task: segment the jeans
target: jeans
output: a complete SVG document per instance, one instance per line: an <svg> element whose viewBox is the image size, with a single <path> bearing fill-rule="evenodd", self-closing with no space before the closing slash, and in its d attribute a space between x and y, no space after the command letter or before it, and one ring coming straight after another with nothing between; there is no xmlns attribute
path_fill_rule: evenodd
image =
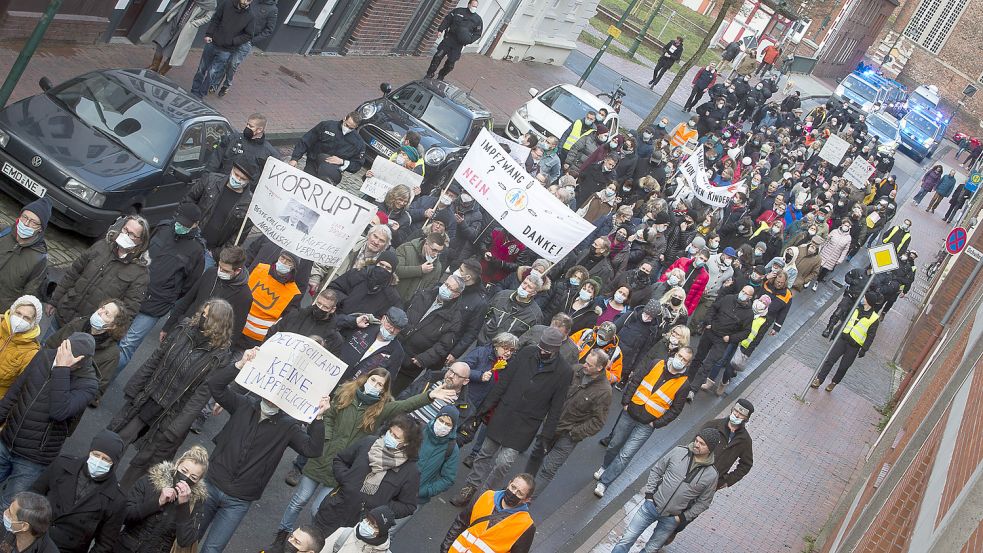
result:
<svg viewBox="0 0 983 553"><path fill-rule="evenodd" d="M9 506L17 493L27 490L41 474L46 467L18 456L9 450L5 444L0 441L0 484L2 484L2 496L0 496L0 508L6 510Z"/></svg>
<svg viewBox="0 0 983 553"><path fill-rule="evenodd" d="M221 491L211 481L206 481L209 496L205 502L202 517L199 537L200 543L200 553L219 553L223 551L248 511L252 502L233 497Z"/></svg>
<svg viewBox="0 0 983 553"><path fill-rule="evenodd" d="M709 375L709 379L716 381L720 369L724 369L722 377L722 381L727 384L733 376L733 371L731 367L730 362L736 352L738 347L738 343L729 343L725 349L722 357L712 365ZM758 332L765 332L764 325Z"/></svg>
<svg viewBox="0 0 983 553"><path fill-rule="evenodd" d="M207 94L212 82L218 82L219 78L225 73L226 67L234 52L233 50L224 50L217 47L211 43L205 43L201 59L192 85L191 94L199 99L204 98Z"/></svg>
<svg viewBox="0 0 983 553"><path fill-rule="evenodd" d="M486 489L500 489L504 487L506 479L512 465L520 452L514 449L505 447L491 439L486 439L474 462L473 467L468 476L465 484L481 490Z"/></svg>
<svg viewBox="0 0 983 553"><path fill-rule="evenodd" d="M560 468L572 453L578 442L573 441L568 434L563 434L558 437L550 450L542 462L542 467L536 475L536 481L535 496L539 496L542 492L550 483Z"/></svg>
<svg viewBox="0 0 983 553"><path fill-rule="evenodd" d="M933 190L920 189L918 193L913 197L913 201L917 206L923 198L930 192Z"/></svg>
<svg viewBox="0 0 983 553"><path fill-rule="evenodd" d="M311 517L315 515L322 501L333 489L322 484L306 476L302 475L295 492L291 498L279 524L279 530L283 531L290 532L295 528L297 520L304 506L313 498L310 507Z"/></svg>
<svg viewBox="0 0 983 553"><path fill-rule="evenodd" d="M123 340L119 343L120 357L116 372L112 375L111 380L124 369L146 336L150 333L161 317L138 313L132 322Z"/></svg>
<svg viewBox="0 0 983 553"><path fill-rule="evenodd" d="M611 440L606 450L602 464L604 471L599 483L609 486L623 471L627 466L636 452L642 447L654 431L654 427L649 424L639 422L626 414L620 418L615 426Z"/></svg>
<svg viewBox="0 0 983 553"><path fill-rule="evenodd" d="M660 516L652 501L645 500L632 518L623 536L611 551L611 553L628 553L634 544L644 531L655 522L656 526L651 536L642 551L644 553L656 553L665 543L673 533L678 524L676 517L672 515Z"/></svg>
<svg viewBox="0 0 983 553"><path fill-rule="evenodd" d="M224 78L223 82L214 81L216 85L226 88L231 87L235 75L240 65L250 53L252 49L252 43L246 42L234 51L228 63L226 70L222 76Z"/></svg>

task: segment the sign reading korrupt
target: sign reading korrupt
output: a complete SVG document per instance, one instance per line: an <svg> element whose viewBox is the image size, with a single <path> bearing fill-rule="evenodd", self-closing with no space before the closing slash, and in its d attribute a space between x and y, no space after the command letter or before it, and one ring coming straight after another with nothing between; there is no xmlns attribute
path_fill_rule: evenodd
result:
<svg viewBox="0 0 983 553"><path fill-rule="evenodd" d="M455 173L453 178L473 197L515 237L542 257L552 262L557 262L576 247L582 240L594 230L594 226L572 211L525 171L524 166L518 163L500 146L496 137L483 128Z"/></svg>
<svg viewBox="0 0 983 553"><path fill-rule="evenodd" d="M308 337L292 333L278 332L260 346L256 357L242 368L236 378L237 383L279 407L286 414L303 422L313 422L321 398L330 395L348 366Z"/></svg>
<svg viewBox="0 0 983 553"><path fill-rule="evenodd" d="M271 241L299 257L327 266L337 266L366 228L377 210L372 204L271 156L264 167L248 210L248 217Z"/></svg>

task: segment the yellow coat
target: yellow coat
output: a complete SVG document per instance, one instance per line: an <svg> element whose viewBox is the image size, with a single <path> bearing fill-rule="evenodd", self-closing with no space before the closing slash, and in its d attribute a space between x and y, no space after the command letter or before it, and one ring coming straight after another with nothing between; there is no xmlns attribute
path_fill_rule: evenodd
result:
<svg viewBox="0 0 983 553"><path fill-rule="evenodd" d="M4 314L0 323L0 397L3 396L39 350L40 346L38 339L41 330L37 325L29 331L11 336L10 325L10 315L9 311Z"/></svg>

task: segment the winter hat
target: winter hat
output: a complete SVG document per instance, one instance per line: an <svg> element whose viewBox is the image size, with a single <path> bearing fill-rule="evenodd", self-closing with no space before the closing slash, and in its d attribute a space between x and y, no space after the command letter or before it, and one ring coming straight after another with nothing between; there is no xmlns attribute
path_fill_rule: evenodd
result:
<svg viewBox="0 0 983 553"><path fill-rule="evenodd" d="M438 210L435 210L432 219L444 223L445 229L449 229L452 221L453 214L451 209L442 209Z"/></svg>
<svg viewBox="0 0 983 553"><path fill-rule="evenodd" d="M190 202L182 202L178 207L174 217L176 221L189 228L193 226L201 220L201 210L197 205Z"/></svg>
<svg viewBox="0 0 983 553"><path fill-rule="evenodd" d="M119 435L109 430L103 429L91 440L90 451L98 451L109 456L115 465L121 460L125 447L123 441Z"/></svg>
<svg viewBox="0 0 983 553"><path fill-rule="evenodd" d="M395 270L398 265L398 260L395 252L390 248L382 252L376 259L376 264L382 262L386 262L391 266L393 273Z"/></svg>
<svg viewBox="0 0 983 553"><path fill-rule="evenodd" d="M567 339L560 330L553 327L548 327L545 330L539 343L539 346L542 350L550 352L556 352Z"/></svg>
<svg viewBox="0 0 983 553"><path fill-rule="evenodd" d="M754 411L754 407L752 403L748 400L744 398L740 398L735 404L732 409L743 415L748 418L752 415Z"/></svg>
<svg viewBox="0 0 983 553"><path fill-rule="evenodd" d="M70 343L73 356L77 357L82 356L91 359L95 352L95 340L91 334L80 332L75 332L68 337Z"/></svg>
<svg viewBox="0 0 983 553"><path fill-rule="evenodd" d="M32 328L39 326L42 318L43 312L40 300L34 296L30 295L25 295L16 299L11 305L8 312L12 315L15 309L23 305L29 305L35 308L36 314L34 324Z"/></svg>
<svg viewBox="0 0 983 553"><path fill-rule="evenodd" d="M26 205L20 212L29 211L37 215L41 223L41 230L43 231L48 224L51 216L52 208L51 200L47 197L42 197Z"/></svg>
<svg viewBox="0 0 983 553"><path fill-rule="evenodd" d="M653 319L661 313L661 305L657 299L653 298L648 301L643 308L643 313L653 318Z"/></svg>
<svg viewBox="0 0 983 553"><path fill-rule="evenodd" d="M373 509L366 514L366 518L371 519L375 524L378 530L378 535L373 538L366 538L362 536L356 531L356 538L370 545L381 545L389 539L389 534L390 530L395 523L395 515L391 508L387 505L382 505Z"/></svg>
<svg viewBox="0 0 983 553"><path fill-rule="evenodd" d="M544 273L549 270L551 264L547 259L540 258L532 263L532 268L541 268Z"/></svg>
<svg viewBox="0 0 983 553"><path fill-rule="evenodd" d="M391 324L397 327L402 328L408 325L408 317L402 309L394 306L389 308L385 315L389 320Z"/></svg>
<svg viewBox="0 0 983 553"><path fill-rule="evenodd" d="M768 313L771 301L771 296L763 295L757 299L753 302L752 307L755 315L762 316Z"/></svg>
<svg viewBox="0 0 983 553"><path fill-rule="evenodd" d="M668 215L665 211L661 211L655 214L654 224L658 225L665 224L669 224L670 220Z"/></svg>
<svg viewBox="0 0 983 553"><path fill-rule="evenodd" d="M822 246L825 242L825 241L820 235L816 235L812 237L811 242L816 245L818 246Z"/></svg>
<svg viewBox="0 0 983 553"><path fill-rule="evenodd" d="M694 248L698 250L706 248L706 242L704 237L699 235L692 238L691 244Z"/></svg>
<svg viewBox="0 0 983 553"><path fill-rule="evenodd" d="M609 131L608 127L606 126L602 123L597 123L595 127L596 128L596 132L598 135L608 133Z"/></svg>
<svg viewBox="0 0 983 553"><path fill-rule="evenodd" d="M758 241L755 245L755 249L761 248L767 250L767 246L765 242L763 241Z"/></svg>
<svg viewBox="0 0 983 553"><path fill-rule="evenodd" d="M452 427L455 428L457 427L460 417L460 413L459 409L455 406L449 404L442 407L439 411L435 419L445 415L450 417L452 420Z"/></svg>
<svg viewBox="0 0 983 553"><path fill-rule="evenodd" d="M875 309L879 308L883 301L883 296L878 291L870 290L865 294L865 298L870 305Z"/></svg>
<svg viewBox="0 0 983 553"><path fill-rule="evenodd" d="M705 428L696 435L701 438L702 438L709 448L712 454L719 446L723 437L718 429L712 428Z"/></svg>

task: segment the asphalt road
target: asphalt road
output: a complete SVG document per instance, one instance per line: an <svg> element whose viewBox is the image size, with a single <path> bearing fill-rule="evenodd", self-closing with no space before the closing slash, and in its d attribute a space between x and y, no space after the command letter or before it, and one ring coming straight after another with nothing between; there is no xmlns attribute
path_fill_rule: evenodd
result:
<svg viewBox="0 0 983 553"><path fill-rule="evenodd" d="M539 552L572 551L580 540L613 514L633 492L653 462L679 441L687 440L706 418L713 416L739 395L743 383L749 382L762 372L761 366L818 312L839 295L839 288L824 286L816 292L807 291L797 296L796 304L780 335L766 339L752 360L751 367L738 375L738 383L729 396L722 399L702 394L668 427L656 432L623 474L610 488L601 501L591 494L594 484L591 475L600 464L603 450L594 438L582 443L560 471L553 482L532 507L538 530L535 551ZM256 552L272 541L280 517L294 490L282 482L294 453L288 452L284 457L263 498L255 503L226 550L235 553ZM395 553L435 552L458 509L447 503L463 482L468 470L462 464L458 473L458 482L453 488L418 511L397 537L391 551ZM112 385L99 408L88 410L78 429L65 446L64 453L85 456L93 435L107 424L122 402L122 387L135 370L151 353L157 342L155 329L134 356L127 368ZM895 171L902 186L898 198L909 198L922 172L921 168L906 156L898 155ZM658 97L646 88L629 83L626 107L644 114ZM212 450L212 438L226 421L226 414L209 420L202 435L191 434L185 445L200 444ZM593 71L590 82L602 89L612 88L620 76L602 64ZM666 111L674 121L684 117L678 106L670 104ZM525 459L521 457L514 467L518 473L524 467ZM579 63L575 51L567 65ZM605 435L615 421L613 414L604 431ZM840 281L847 268L841 268L836 275ZM853 262L858 265L864 257L858 256ZM300 521L307 521L306 510ZM617 406L610 412L617 414Z"/></svg>

